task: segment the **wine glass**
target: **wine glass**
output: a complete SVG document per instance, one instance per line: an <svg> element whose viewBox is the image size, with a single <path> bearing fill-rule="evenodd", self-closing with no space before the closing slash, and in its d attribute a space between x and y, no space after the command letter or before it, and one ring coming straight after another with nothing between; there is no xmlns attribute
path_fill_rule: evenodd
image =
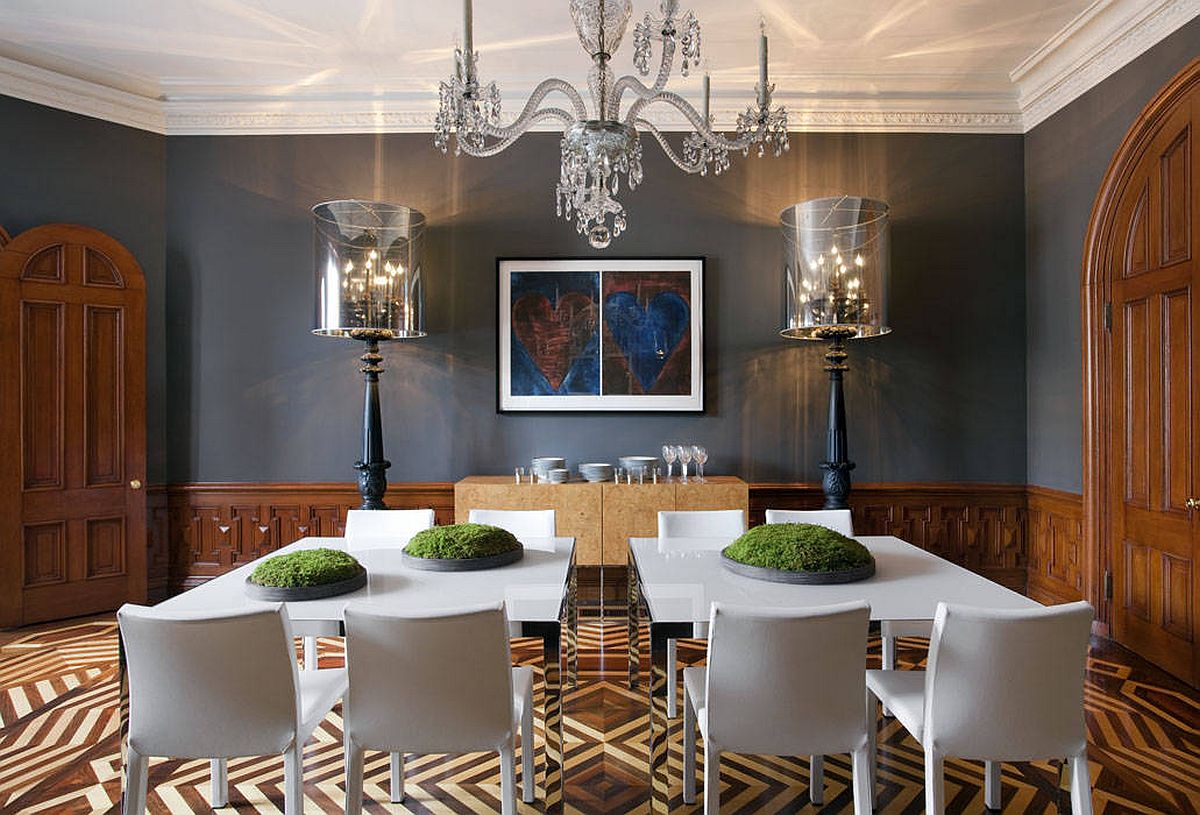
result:
<svg viewBox="0 0 1200 815"><path fill-rule="evenodd" d="M684 444L676 446L676 455L681 464L681 481L686 483L688 479L688 465L692 458L692 449L691 445Z"/></svg>
<svg viewBox="0 0 1200 815"><path fill-rule="evenodd" d="M704 479L704 472L703 468L708 459L708 454L705 447L698 445L691 445L692 456L697 465L698 476L702 482Z"/></svg>
<svg viewBox="0 0 1200 815"><path fill-rule="evenodd" d="M664 444L661 449L663 458L667 465L667 479L669 480L671 476L671 468L676 459L676 446L669 444Z"/></svg>

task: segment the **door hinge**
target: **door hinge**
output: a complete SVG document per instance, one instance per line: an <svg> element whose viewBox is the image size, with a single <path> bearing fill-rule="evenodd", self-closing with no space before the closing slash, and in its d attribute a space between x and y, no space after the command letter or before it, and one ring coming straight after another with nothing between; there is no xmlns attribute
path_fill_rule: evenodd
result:
<svg viewBox="0 0 1200 815"><path fill-rule="evenodd" d="M1103 593L1105 599L1111 601L1113 598L1113 578L1110 570L1105 570L1103 578Z"/></svg>
<svg viewBox="0 0 1200 815"><path fill-rule="evenodd" d="M1107 302L1104 304L1103 315L1104 329L1111 332L1112 328L1112 306L1111 302Z"/></svg>

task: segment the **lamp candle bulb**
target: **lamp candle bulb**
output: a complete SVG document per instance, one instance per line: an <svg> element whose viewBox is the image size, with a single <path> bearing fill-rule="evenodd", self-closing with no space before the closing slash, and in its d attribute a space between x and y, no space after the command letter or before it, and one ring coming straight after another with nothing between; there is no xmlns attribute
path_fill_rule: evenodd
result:
<svg viewBox="0 0 1200 815"><path fill-rule="evenodd" d="M703 121L706 126L710 123L710 75L706 72L703 77L702 87L703 103Z"/></svg>

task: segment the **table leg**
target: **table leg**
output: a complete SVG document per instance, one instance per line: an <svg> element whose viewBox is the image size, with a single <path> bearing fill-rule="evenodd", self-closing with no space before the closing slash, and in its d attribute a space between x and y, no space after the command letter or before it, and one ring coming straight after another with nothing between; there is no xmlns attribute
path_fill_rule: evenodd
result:
<svg viewBox="0 0 1200 815"><path fill-rule="evenodd" d="M638 615L640 602L637 577L633 557L631 552L628 563L628 581L627 588L628 608L627 613L628 635L628 679L630 689L636 689L639 679L640 665L639 642L640 634L639 619Z"/></svg>
<svg viewBox="0 0 1200 815"><path fill-rule="evenodd" d="M126 750L129 732L129 689L127 671L127 660L123 638L118 627L118 705L119 743L118 748L121 760L121 792L120 809L124 812L125 804L125 795L128 794L127 773L128 754Z"/></svg>
<svg viewBox="0 0 1200 815"><path fill-rule="evenodd" d="M577 594L578 590L577 569L572 565L568 587L566 615L567 676L565 684L571 687L577 686L577 655L578 619L578 603Z"/></svg>
<svg viewBox="0 0 1200 815"><path fill-rule="evenodd" d="M670 805L670 782L668 770L668 732L669 722L667 706L667 694L669 690L667 678L667 644L669 639L689 636L692 629L691 624L668 623L650 622L651 653L650 696L650 736L649 743L651 786L651 815L667 815Z"/></svg>
<svg viewBox="0 0 1200 815"><path fill-rule="evenodd" d="M544 703L543 720L544 724L545 780L545 813L563 812L563 756L561 662L561 626L555 622L543 633L544 665Z"/></svg>

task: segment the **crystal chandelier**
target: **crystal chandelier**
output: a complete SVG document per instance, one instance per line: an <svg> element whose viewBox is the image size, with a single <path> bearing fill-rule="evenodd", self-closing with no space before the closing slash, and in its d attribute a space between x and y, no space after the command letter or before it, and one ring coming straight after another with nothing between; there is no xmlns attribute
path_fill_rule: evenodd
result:
<svg viewBox="0 0 1200 815"><path fill-rule="evenodd" d="M643 180L640 132L650 132L674 164L685 172L706 175L710 167L718 175L729 167L729 152L755 149L760 157L770 148L776 157L788 149L787 115L783 107L771 108L772 85L767 80L767 37L760 34L757 103L738 115L733 137L715 131L709 112L709 77L704 76L702 113L679 95L666 90L678 50L681 58L680 72L686 77L700 61L700 25L691 11L679 16L677 0L661 0L657 18L648 12L634 30L634 64L641 76L649 76L655 41L661 41L661 62L650 86L631 74L616 79L609 63L619 46L632 12L632 0L570 0L569 7L581 45L594 62L588 76L589 109L579 89L559 78L546 78L536 87L516 120L502 127L500 94L495 82L481 83L472 38L472 0L464 0L464 44L455 50L455 74L439 86L440 107L435 122L434 144L445 153L453 133L455 152L482 158L498 154L538 123L553 121L563 125L560 178L556 190L557 215L575 220L576 229L595 248L606 248L627 226L626 212L616 198L622 183L632 190ZM683 115L692 127L678 151L644 114L653 105L668 105ZM566 97L566 106L542 105L552 92Z"/></svg>

